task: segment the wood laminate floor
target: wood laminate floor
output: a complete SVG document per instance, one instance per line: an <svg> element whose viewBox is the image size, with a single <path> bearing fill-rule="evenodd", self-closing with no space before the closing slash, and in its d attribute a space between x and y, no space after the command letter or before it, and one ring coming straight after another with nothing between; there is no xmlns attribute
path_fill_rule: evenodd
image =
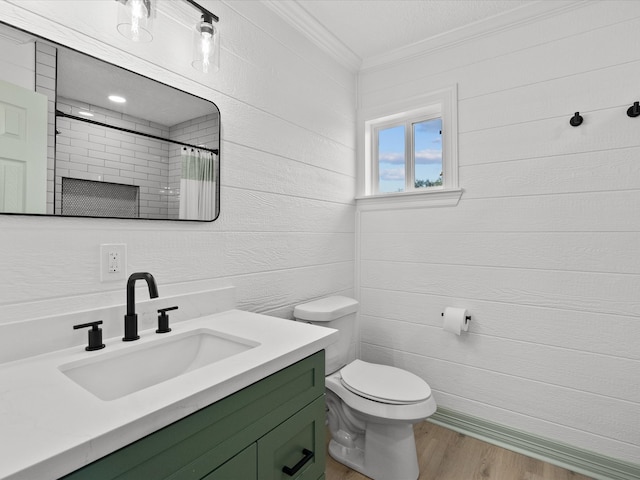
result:
<svg viewBox="0 0 640 480"><path fill-rule="evenodd" d="M422 422L414 426L420 471L419 480L592 480L591 478L481 441L428 422ZM368 478L337 462L327 455L326 480L368 480ZM326 438L331 438L328 430Z"/></svg>

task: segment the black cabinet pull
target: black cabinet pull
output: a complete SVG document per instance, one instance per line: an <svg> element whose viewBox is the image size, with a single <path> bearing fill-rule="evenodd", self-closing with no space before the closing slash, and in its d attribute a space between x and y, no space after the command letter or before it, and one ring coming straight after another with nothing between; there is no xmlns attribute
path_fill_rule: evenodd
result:
<svg viewBox="0 0 640 480"><path fill-rule="evenodd" d="M304 457L292 468L284 466L281 471L290 476L294 476L300 469L314 457L314 453L306 448L302 450Z"/></svg>

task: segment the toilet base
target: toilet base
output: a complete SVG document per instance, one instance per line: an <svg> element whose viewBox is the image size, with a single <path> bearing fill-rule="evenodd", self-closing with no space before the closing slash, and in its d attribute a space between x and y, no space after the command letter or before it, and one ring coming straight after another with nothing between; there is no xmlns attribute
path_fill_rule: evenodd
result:
<svg viewBox="0 0 640 480"><path fill-rule="evenodd" d="M329 444L328 451L333 459L374 480L417 480L419 472L413 428L412 424L383 424L367 423L366 430L364 434L364 449L357 446L349 447L340 444L332 439Z"/></svg>

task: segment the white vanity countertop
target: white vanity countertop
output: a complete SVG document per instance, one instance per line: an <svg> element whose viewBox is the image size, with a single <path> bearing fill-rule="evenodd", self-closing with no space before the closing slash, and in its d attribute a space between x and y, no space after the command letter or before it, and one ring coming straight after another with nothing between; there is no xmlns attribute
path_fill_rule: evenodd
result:
<svg viewBox="0 0 640 480"><path fill-rule="evenodd" d="M83 346L62 350L0 365L0 480L56 479L100 458L296 362L326 347L336 339L337 331L304 323L235 310L172 324L172 333L157 335L154 329L140 332L140 341L122 342L120 337L105 340L106 348L88 353ZM208 329L260 343L256 347L131 394L109 401L101 400L66 377L59 369L60 365L127 349L134 349L146 343L196 329Z"/></svg>

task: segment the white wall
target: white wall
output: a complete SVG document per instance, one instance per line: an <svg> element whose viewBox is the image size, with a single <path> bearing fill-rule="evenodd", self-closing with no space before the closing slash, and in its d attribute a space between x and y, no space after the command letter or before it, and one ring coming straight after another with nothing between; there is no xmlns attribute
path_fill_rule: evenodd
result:
<svg viewBox="0 0 640 480"><path fill-rule="evenodd" d="M164 284L220 278L236 286L239 308L290 317L294 304L328 294L354 294L355 78L257 1L201 1L219 16L222 36L221 70L207 77L190 68L191 33L188 27L166 19L166 35L158 35L150 45L132 45L116 33L114 22L116 2L112 1L62 1L0 2L0 16L2 20L210 100L220 107L222 123L221 162L221 216L215 223L84 219L14 216L0 216L0 322L10 322L39 309L30 302L88 294L121 291L124 302L124 282L99 283L99 244L104 243L127 243L128 272L149 271L156 277L161 295ZM171 3L196 21L199 16L185 1ZM72 299L58 304L74 304Z"/></svg>
<svg viewBox="0 0 640 480"><path fill-rule="evenodd" d="M537 21L473 39L386 67L363 70L359 82L360 107L364 109L458 84L460 186L465 190L457 207L365 211L359 212L358 276L361 305L361 355L366 360L397 365L417 373L429 382L440 406L638 464L640 457L640 166L640 118L627 118L626 108L640 98L640 2L588 2ZM459 337L441 331L441 313L445 306L467 307L473 317L469 333ZM582 127L572 128L568 121L576 110L586 118Z"/></svg>

